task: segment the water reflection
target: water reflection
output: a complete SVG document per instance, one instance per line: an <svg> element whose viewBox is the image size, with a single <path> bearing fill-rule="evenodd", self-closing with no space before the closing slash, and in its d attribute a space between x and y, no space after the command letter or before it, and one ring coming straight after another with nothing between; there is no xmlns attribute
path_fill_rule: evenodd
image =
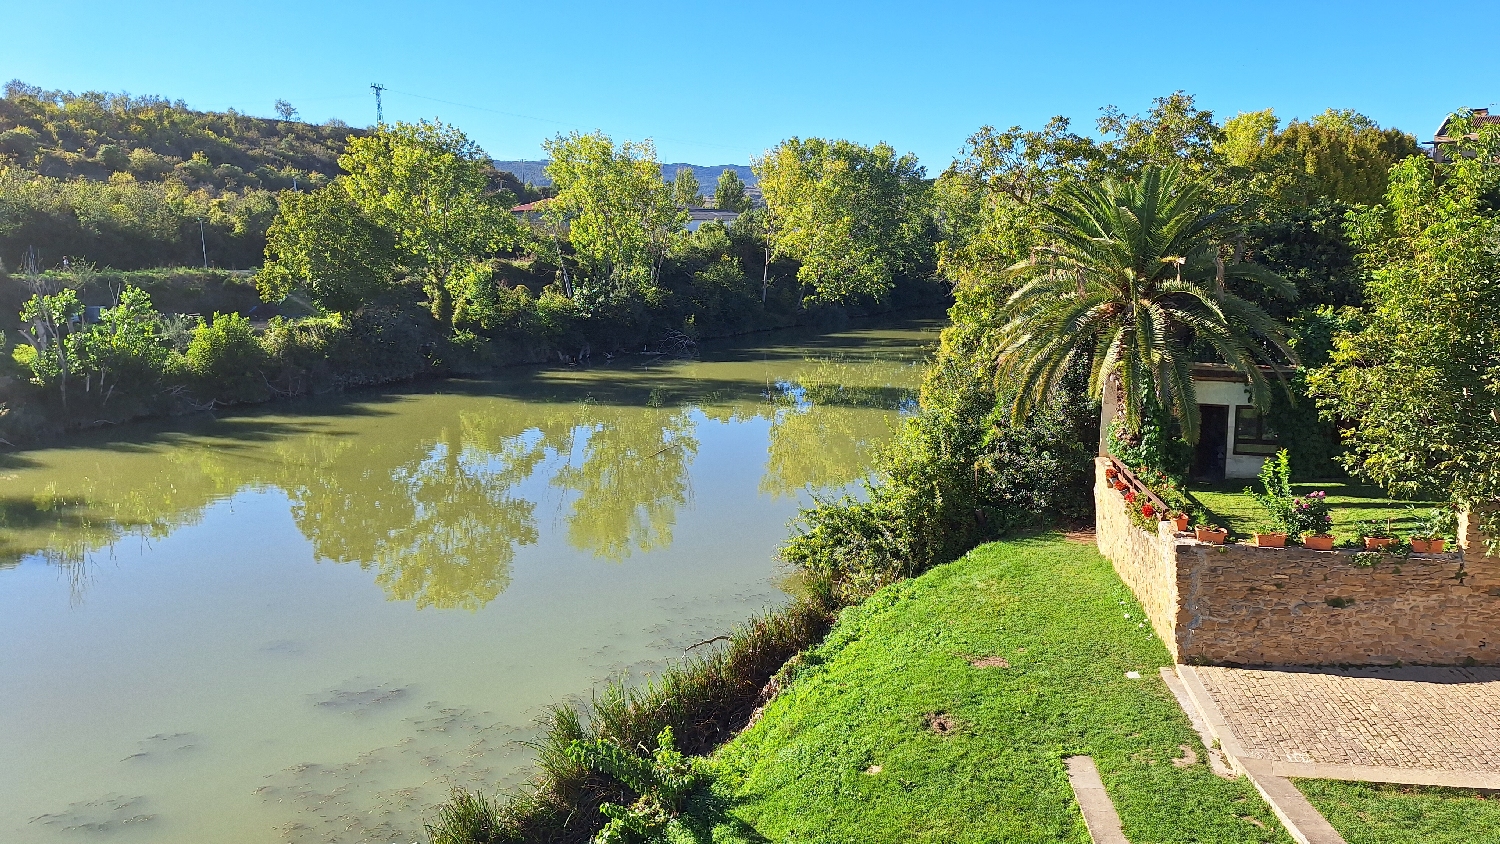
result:
<svg viewBox="0 0 1500 844"><path fill-rule="evenodd" d="M208 505L244 490L280 489L290 501L290 515L319 558L369 569L389 598L424 607L478 609L506 590L518 549L539 542L538 505L549 489L556 495L570 546L613 562L671 545L679 511L692 502L693 471L705 425L767 425L767 455L758 489L775 498L844 486L868 471L874 449L890 434L895 413L912 405L922 350L911 341L874 357L848 358L837 348L775 359L752 348L727 348L720 358L645 367L626 364L589 370L528 372L491 381L453 382L428 390L360 396L338 403L305 403L295 416L280 410L138 430L124 438L91 440L66 448L0 457L0 569L30 558L63 567L77 591L87 587L86 562L126 536L152 540L199 519Z"/></svg>

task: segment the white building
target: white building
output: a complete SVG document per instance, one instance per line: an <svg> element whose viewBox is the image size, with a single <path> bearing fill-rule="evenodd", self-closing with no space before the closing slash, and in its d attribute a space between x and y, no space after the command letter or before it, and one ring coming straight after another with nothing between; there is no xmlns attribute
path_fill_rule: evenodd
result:
<svg viewBox="0 0 1500 844"><path fill-rule="evenodd" d="M707 208L688 208L690 218L686 225L687 231L696 231L704 224L710 222L719 222L726 226L730 225L739 217L739 212Z"/></svg>
<svg viewBox="0 0 1500 844"><path fill-rule="evenodd" d="M1280 447L1273 433L1268 430L1265 419L1252 402L1248 376L1225 364L1195 364L1191 372L1200 416L1200 435L1196 448L1192 475L1197 479L1256 478L1266 457L1276 454ZM1268 378L1274 379L1274 373L1263 367Z"/></svg>
<svg viewBox="0 0 1500 844"><path fill-rule="evenodd" d="M1214 480L1257 477L1266 458L1275 454L1281 447L1252 400L1247 376L1227 364L1193 364L1192 377L1200 418L1200 432L1190 473L1197 480ZM1117 389L1105 389L1105 418L1115 418L1119 412ZM1100 431L1100 454L1107 453L1107 431ZM1274 369L1262 366L1261 371L1270 379L1275 379Z"/></svg>

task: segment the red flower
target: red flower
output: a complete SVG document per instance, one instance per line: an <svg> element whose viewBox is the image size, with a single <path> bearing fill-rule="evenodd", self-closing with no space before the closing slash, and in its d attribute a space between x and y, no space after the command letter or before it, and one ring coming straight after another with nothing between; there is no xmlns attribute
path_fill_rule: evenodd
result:
<svg viewBox="0 0 1500 844"><path fill-rule="evenodd" d="M1142 514L1148 517L1152 516L1156 513L1152 504L1148 503L1142 506Z"/></svg>
<svg viewBox="0 0 1500 844"><path fill-rule="evenodd" d="M1132 503L1136 500L1136 495L1134 491L1126 492L1124 498L1126 502Z"/></svg>

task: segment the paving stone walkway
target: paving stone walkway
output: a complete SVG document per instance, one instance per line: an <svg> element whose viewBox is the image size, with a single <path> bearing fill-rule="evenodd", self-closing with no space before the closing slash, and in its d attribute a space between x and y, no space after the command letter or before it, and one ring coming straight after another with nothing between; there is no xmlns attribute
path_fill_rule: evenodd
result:
<svg viewBox="0 0 1500 844"><path fill-rule="evenodd" d="M1357 766L1361 768L1478 774L1484 782L1500 775L1500 668L1437 668L1433 667L1275 670L1199 667L1195 670L1248 757L1301 766ZM1401 781L1424 782L1421 777Z"/></svg>

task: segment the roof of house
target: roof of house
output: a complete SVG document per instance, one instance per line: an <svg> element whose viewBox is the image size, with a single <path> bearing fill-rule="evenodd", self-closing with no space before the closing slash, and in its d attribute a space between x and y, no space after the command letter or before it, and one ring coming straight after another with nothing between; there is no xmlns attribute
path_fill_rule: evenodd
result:
<svg viewBox="0 0 1500 844"><path fill-rule="evenodd" d="M1191 364L1191 378L1196 381L1225 381L1247 383L1249 379L1245 373L1232 365L1221 363L1200 363ZM1270 376L1278 372L1288 374L1296 371L1295 367L1261 365L1257 367L1263 374Z"/></svg>
<svg viewBox="0 0 1500 844"><path fill-rule="evenodd" d="M512 213L523 213L537 211L541 211L541 206L545 204L548 200L545 198L533 202L516 205L510 209Z"/></svg>
<svg viewBox="0 0 1500 844"><path fill-rule="evenodd" d="M1492 124L1500 124L1500 115L1491 115L1488 108L1476 108L1468 110L1470 118L1475 125ZM1458 140L1448 135L1448 128L1453 116L1446 117L1434 135L1433 143L1450 143ZM1466 137L1472 138L1476 135L1470 134Z"/></svg>

